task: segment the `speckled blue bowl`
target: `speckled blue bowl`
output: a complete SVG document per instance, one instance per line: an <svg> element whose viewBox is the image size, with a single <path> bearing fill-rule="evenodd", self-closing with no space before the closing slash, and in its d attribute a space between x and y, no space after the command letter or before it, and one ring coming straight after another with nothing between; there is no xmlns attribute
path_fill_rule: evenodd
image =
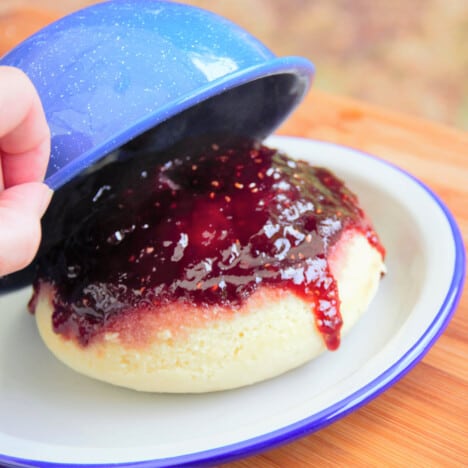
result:
<svg viewBox="0 0 468 468"><path fill-rule="evenodd" d="M151 0L117 0L95 5L63 18L32 36L1 59L0 64L19 67L32 79L40 94L52 134L52 154L46 177L48 185L56 189L110 152L143 134L142 140L146 146L161 148L185 138L211 133L215 135L228 134L263 139L277 127L300 101L308 88L313 74L313 65L305 59L297 57L278 58L256 39L234 24L214 14L194 7L171 2Z"/></svg>

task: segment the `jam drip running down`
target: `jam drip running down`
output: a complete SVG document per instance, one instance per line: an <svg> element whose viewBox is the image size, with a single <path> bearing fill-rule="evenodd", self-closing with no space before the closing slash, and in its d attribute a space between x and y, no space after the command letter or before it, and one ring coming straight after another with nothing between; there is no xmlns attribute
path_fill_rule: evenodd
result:
<svg viewBox="0 0 468 468"><path fill-rule="evenodd" d="M53 317L53 330L85 346L118 315L140 308L158 311L158 306L178 301L201 307L216 305L238 308L260 286L288 289L308 301L313 308L317 325L329 350L338 348L342 323L337 286L327 263L328 251L346 228L353 228L362 231L374 246L381 249L377 237L358 205L356 197L330 172L289 158L273 149L245 142L234 147L223 148L213 145L199 155L193 150L179 150L178 154L155 155L114 163L85 178L60 198L66 198L68 210L65 215L60 202L51 208L49 215L55 222L63 240L42 257L39 263L39 279L52 283L56 289ZM90 194L84 201L83 193Z"/></svg>

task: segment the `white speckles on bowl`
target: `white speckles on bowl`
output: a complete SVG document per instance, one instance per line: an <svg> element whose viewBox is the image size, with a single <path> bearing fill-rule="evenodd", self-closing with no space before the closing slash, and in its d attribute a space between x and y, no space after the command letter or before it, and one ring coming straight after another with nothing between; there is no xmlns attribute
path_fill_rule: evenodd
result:
<svg viewBox="0 0 468 468"><path fill-rule="evenodd" d="M16 66L24 70L38 88L52 133L52 153L46 181L54 190L111 151L185 110L195 108L190 115L190 122L180 120L165 136L168 146L176 139L208 132L220 134L232 130L243 136L262 139L272 132L301 100L311 81L313 66L308 60L297 57L277 58L261 43L236 25L216 15L191 6L155 0L125 0L98 4L70 15L36 33L1 59L0 64ZM159 134L159 146L164 145Z"/></svg>

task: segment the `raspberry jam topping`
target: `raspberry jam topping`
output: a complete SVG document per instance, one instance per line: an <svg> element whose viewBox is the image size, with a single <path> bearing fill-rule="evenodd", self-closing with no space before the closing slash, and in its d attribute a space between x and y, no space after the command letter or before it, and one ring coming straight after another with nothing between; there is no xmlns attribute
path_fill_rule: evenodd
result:
<svg viewBox="0 0 468 468"><path fill-rule="evenodd" d="M50 282L56 290L52 320L55 331L86 345L120 314L131 314L133 310L149 309L156 313L161 306L178 301L199 307L222 306L237 309L261 286L286 289L310 302L317 326L329 350L339 347L341 320L337 285L327 262L329 249L347 228L363 231L370 243L383 252L377 237L357 203L357 198L327 169L310 167L306 162L293 160L273 149L245 142L226 149L213 145L201 152L185 149L171 154L133 158L127 162L115 162L84 178L55 198L66 199L67 212L59 202L53 204L48 215L61 231L61 241L40 259L36 294L41 280Z"/></svg>

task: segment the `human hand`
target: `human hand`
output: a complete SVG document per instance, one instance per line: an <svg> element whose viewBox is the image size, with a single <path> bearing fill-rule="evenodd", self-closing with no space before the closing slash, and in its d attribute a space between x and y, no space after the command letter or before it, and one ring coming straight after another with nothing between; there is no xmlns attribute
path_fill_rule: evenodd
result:
<svg viewBox="0 0 468 468"><path fill-rule="evenodd" d="M48 162L50 151L50 133L40 99L32 83L24 73L17 68L0 66L0 276L8 274L27 266L35 256L40 242L41 234L40 220L50 201L53 191L42 183Z"/></svg>

